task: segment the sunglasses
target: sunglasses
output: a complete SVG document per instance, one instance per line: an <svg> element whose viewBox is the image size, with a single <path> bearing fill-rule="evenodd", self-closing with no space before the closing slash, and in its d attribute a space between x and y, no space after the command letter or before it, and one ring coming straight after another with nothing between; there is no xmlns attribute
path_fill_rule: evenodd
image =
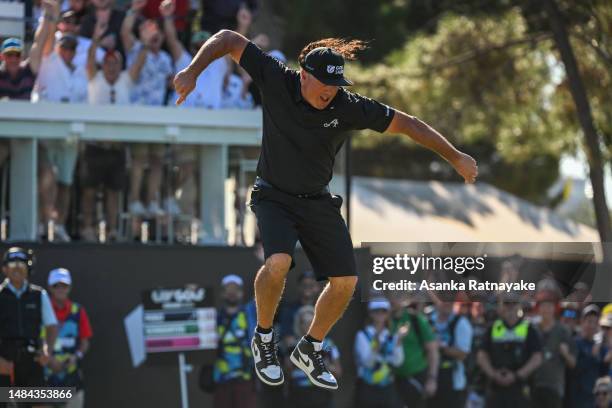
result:
<svg viewBox="0 0 612 408"><path fill-rule="evenodd" d="M27 268L27 264L25 262L21 261L9 261L11 262L7 262L6 265L9 268L16 268L23 267Z"/></svg>
<svg viewBox="0 0 612 408"><path fill-rule="evenodd" d="M596 392L593 394L597 397L604 396L606 396L610 393L606 391L598 391L600 392Z"/></svg>
<svg viewBox="0 0 612 408"><path fill-rule="evenodd" d="M52 284L52 288L56 289L63 288L68 288L69 286L69 285L62 283L57 283L53 285Z"/></svg>

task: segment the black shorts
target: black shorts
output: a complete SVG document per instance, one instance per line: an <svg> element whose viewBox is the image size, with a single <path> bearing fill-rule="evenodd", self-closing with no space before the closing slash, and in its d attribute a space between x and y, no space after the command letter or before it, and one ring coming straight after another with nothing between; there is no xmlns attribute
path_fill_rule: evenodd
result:
<svg viewBox="0 0 612 408"><path fill-rule="evenodd" d="M81 182L84 187L89 188L95 188L102 187L114 191L119 191L125 188L127 173L126 167L125 152L124 148L106 148L94 145L87 145L85 149L81 170Z"/></svg>
<svg viewBox="0 0 612 408"><path fill-rule="evenodd" d="M255 186L252 192L249 205L256 215L263 245L265 258L277 253L284 253L293 256L298 239L312 266L318 280L325 280L329 277L356 276L356 266L352 241L346 224L340 213L342 198L326 194L313 198L299 198L272 188Z"/></svg>

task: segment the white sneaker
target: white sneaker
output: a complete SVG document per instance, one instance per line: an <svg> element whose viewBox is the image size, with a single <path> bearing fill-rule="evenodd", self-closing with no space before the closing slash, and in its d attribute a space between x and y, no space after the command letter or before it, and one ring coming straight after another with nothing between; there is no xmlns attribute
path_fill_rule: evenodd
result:
<svg viewBox="0 0 612 408"><path fill-rule="evenodd" d="M141 201L134 201L129 204L128 209L129 213L136 216L143 216L146 214L146 210L144 206Z"/></svg>
<svg viewBox="0 0 612 408"><path fill-rule="evenodd" d="M179 215L181 214L181 210L176 200L172 197L169 197L164 200L164 208L167 213L171 215Z"/></svg>
<svg viewBox="0 0 612 408"><path fill-rule="evenodd" d="M163 210L159 205L157 201L151 201L148 206L147 209L147 214L151 217L164 215L164 211Z"/></svg>
<svg viewBox="0 0 612 408"><path fill-rule="evenodd" d="M62 225L56 224L54 228L55 240L59 241L60 242L70 242L71 238L67 232L64 225Z"/></svg>

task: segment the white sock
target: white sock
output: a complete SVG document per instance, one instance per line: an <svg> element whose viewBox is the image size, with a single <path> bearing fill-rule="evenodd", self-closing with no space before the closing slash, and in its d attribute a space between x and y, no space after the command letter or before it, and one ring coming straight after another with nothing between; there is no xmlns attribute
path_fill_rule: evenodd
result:
<svg viewBox="0 0 612 408"><path fill-rule="evenodd" d="M267 343L271 341L272 341L273 335L273 330L272 330L268 333L260 333L256 328L256 331L260 336L263 342Z"/></svg>

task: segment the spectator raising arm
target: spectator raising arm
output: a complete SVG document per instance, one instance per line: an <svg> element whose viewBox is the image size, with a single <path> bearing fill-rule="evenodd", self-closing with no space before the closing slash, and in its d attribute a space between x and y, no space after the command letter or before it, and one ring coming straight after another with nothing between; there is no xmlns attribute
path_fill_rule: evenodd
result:
<svg viewBox="0 0 612 408"><path fill-rule="evenodd" d="M44 0L43 5L45 12L43 22L38 28L35 34L34 41L30 50L28 61L31 71L35 74L37 74L42 60L43 50L46 47L48 40L53 38L53 34L55 30L55 25L59 18L59 4L58 0Z"/></svg>
<svg viewBox="0 0 612 408"><path fill-rule="evenodd" d="M44 8L43 27L41 27L41 31L44 29L46 33L37 32L37 36L42 38L35 38L35 43L38 43L42 50L35 50L35 54L39 54L40 57L35 55L39 62L40 62L41 58L50 54L53 50L56 27L60 17L60 4L59 0L44 0L43 3ZM37 68L38 70L40 63L39 63ZM44 36L44 42L43 39L43 34Z"/></svg>
<svg viewBox="0 0 612 408"><path fill-rule="evenodd" d="M146 4L148 0L133 0L130 8L126 14L126 16L123 21L121 29L121 38L125 52L128 53L132 48L137 40L134 35L132 30L133 30L134 23L137 15L139 15Z"/></svg>
<svg viewBox="0 0 612 408"><path fill-rule="evenodd" d="M148 51L150 47L151 39L151 35L147 35L143 38L144 46L140 48L139 52L134 63L130 67L128 72L132 82L137 82L143 67L146 61Z"/></svg>
<svg viewBox="0 0 612 408"><path fill-rule="evenodd" d="M86 66L88 78L90 81L94 78L97 72L96 52L100 42L103 36L107 29L107 24L100 21L96 23L93 34L91 44L88 50L87 62Z"/></svg>
<svg viewBox="0 0 612 408"><path fill-rule="evenodd" d="M163 27L166 38L167 44L173 59L175 62L180 59L185 50L178 38L174 22L175 0L165 0L159 5L159 10L164 20Z"/></svg>

